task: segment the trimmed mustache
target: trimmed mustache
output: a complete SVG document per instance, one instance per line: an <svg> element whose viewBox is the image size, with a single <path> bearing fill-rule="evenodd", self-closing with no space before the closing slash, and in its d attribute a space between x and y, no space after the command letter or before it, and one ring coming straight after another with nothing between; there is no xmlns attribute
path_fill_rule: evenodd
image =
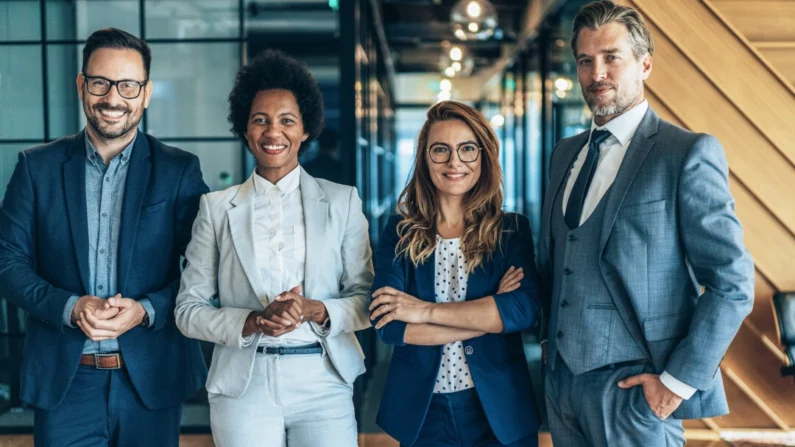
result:
<svg viewBox="0 0 795 447"><path fill-rule="evenodd" d="M98 103L100 104L96 104L93 108L96 110L103 110L121 112L128 112L129 110L125 107L120 107L122 106L116 107L110 106L109 104L103 103Z"/></svg>
<svg viewBox="0 0 795 447"><path fill-rule="evenodd" d="M603 81L599 81L601 82L595 82L591 84L588 88L589 93L590 92L594 92L597 90L605 88L611 88L615 89L617 86L614 84L609 82Z"/></svg>

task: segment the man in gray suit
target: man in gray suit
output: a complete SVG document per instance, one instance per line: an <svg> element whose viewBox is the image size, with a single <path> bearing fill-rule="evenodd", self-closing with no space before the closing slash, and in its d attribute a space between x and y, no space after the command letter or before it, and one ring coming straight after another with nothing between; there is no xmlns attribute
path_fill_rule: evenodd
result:
<svg viewBox="0 0 795 447"><path fill-rule="evenodd" d="M708 135L691 133L659 119L644 98L644 81L651 74L653 47L648 29L637 11L604 0L585 5L575 18L571 42L583 95L594 116L591 131L561 141L552 154L549 185L543 211L538 264L543 288L541 297L549 327L542 331L548 342L545 380L547 411L554 444L564 446L668 446L684 444L682 419L713 417L729 412L718 365L753 303L754 265L742 242L743 235L729 190L727 161L719 141Z"/></svg>

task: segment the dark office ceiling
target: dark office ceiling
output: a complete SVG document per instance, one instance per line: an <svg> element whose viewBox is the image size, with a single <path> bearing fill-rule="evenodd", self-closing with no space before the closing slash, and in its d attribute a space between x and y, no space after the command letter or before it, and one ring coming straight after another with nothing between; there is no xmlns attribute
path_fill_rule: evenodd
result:
<svg viewBox="0 0 795 447"><path fill-rule="evenodd" d="M460 41L454 35L449 21L451 9L457 0L381 0L383 10L382 15L388 43L392 51L396 72L439 72L440 57L447 51L445 47L448 43L462 47L474 59L474 73L483 68L492 66L501 55L503 44L515 43L521 29L521 23L530 0L491 0L492 4L496 7L499 19L498 32L491 39L484 41Z"/></svg>

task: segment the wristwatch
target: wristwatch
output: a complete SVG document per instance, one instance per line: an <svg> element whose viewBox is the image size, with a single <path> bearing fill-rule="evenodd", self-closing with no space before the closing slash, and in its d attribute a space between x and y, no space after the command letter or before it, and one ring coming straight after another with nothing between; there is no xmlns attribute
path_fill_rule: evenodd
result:
<svg viewBox="0 0 795 447"><path fill-rule="evenodd" d="M148 328L150 323L149 316L148 312L145 312L145 314L140 325L140 326L144 328Z"/></svg>

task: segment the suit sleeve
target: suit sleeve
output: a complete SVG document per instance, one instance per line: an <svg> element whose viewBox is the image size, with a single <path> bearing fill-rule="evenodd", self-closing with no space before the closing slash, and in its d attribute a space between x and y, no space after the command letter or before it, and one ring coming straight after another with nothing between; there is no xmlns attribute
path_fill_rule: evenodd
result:
<svg viewBox="0 0 795 447"><path fill-rule="evenodd" d="M405 291L406 283L405 273L400 260L396 258L396 249L399 238L397 231L398 218L393 216L389 220L381 236L375 257L375 276L372 289L373 292L384 287L391 287L397 290ZM392 321L376 331L380 339L387 344L401 346L405 345L404 339L407 323L400 321ZM378 320L375 320L371 322L374 327Z"/></svg>
<svg viewBox="0 0 795 447"><path fill-rule="evenodd" d="M666 372L686 384L702 391L709 386L725 353L744 319L752 310L754 291L754 266L750 255L743 245L743 230L734 210L734 201L728 186L728 164L722 147L715 137L702 135L695 143L684 163L679 182L678 197L680 232L687 258L698 281L706 290L698 299L687 335L674 349L665 368Z"/></svg>
<svg viewBox="0 0 795 447"><path fill-rule="evenodd" d="M534 257L533 241L528 219L524 216L517 216L517 227L515 232L509 233L503 243L508 256L507 263L508 267L512 266L523 269L524 276L518 289L512 292L497 294L494 297L503 325L503 332L505 333L521 331L530 327L537 321L540 313L540 306L537 293L537 286L538 277ZM514 218L511 215L505 215L506 219Z"/></svg>
<svg viewBox="0 0 795 447"><path fill-rule="evenodd" d="M341 248L341 255L343 266L343 271L341 282L340 298L323 301L328 313L330 325L327 333L315 327L316 333L330 337L367 328L370 324L368 317L369 291L373 281L373 275L372 256L368 231L368 224L362 210L362 203L354 186L351 190L349 201L349 212Z"/></svg>
<svg viewBox="0 0 795 447"><path fill-rule="evenodd" d="M191 155L190 160L183 172L178 193L175 211L175 241L178 246L180 255L184 255L192 233L191 228L198 211L200 197L209 191L202 177L199 160L196 156ZM159 290L148 293L141 297L141 301L150 317L150 327L157 331L164 327L174 312L175 301L181 281L177 279L170 284ZM154 318L152 314L149 310L153 310Z"/></svg>
<svg viewBox="0 0 795 447"><path fill-rule="evenodd" d="M35 205L36 201L29 163L25 152L21 152L7 189L0 213L0 294L29 314L46 322L61 333L64 329L63 316L67 304L71 297L80 294L55 287L37 274L35 269L36 259L36 235L34 234L36 226Z"/></svg>

